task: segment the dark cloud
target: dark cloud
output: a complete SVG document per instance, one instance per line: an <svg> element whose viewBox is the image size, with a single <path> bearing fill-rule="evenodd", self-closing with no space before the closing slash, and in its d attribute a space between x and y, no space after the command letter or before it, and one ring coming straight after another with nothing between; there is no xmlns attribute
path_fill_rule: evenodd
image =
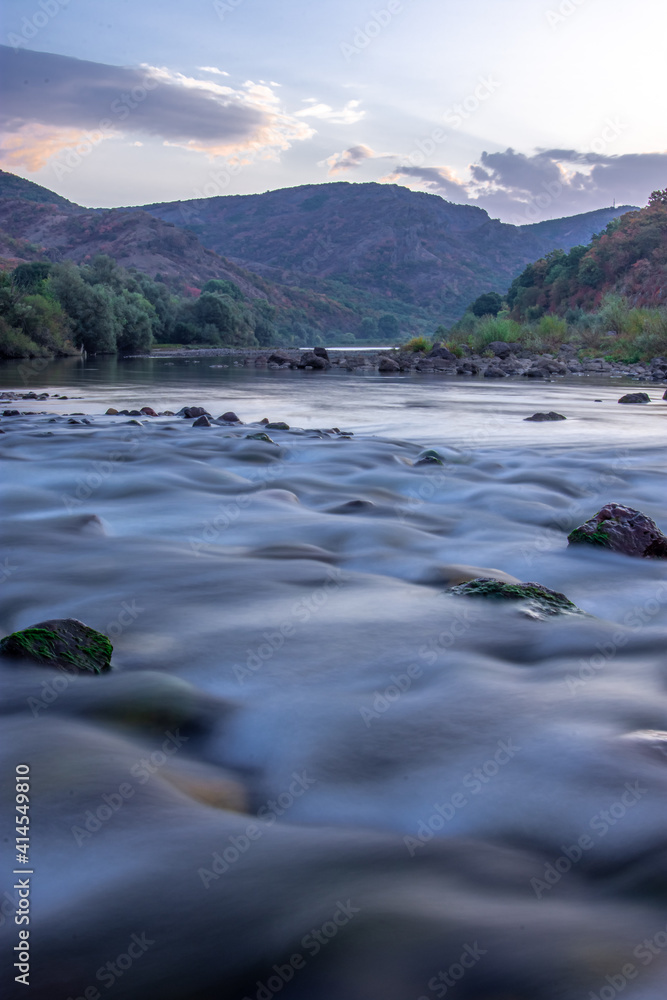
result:
<svg viewBox="0 0 667 1000"><path fill-rule="evenodd" d="M640 206L646 204L651 191L667 187L667 152L613 155L603 152L581 152L570 149L540 149L530 156L509 148L503 152L482 152L479 162L470 165L470 178L464 182L458 180L447 167L417 167L398 165L387 180L408 182L417 179L422 187L457 203L474 204L487 210L491 216L521 225L541 220L577 214L609 206L613 203Z"/></svg>
<svg viewBox="0 0 667 1000"><path fill-rule="evenodd" d="M0 46L0 94L2 98L2 119L6 130L15 131L26 125L37 124L65 128L94 129L105 119L123 131L155 136L174 142L197 142L207 144L242 143L270 123L270 112L245 100L242 94L232 92L228 95L208 89L185 85L184 81L149 69L118 67L51 54Z"/></svg>

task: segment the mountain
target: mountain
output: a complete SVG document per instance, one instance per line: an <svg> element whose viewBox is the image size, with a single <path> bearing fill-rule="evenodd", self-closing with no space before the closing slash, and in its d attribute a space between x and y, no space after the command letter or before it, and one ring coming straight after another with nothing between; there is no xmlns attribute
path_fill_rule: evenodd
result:
<svg viewBox="0 0 667 1000"><path fill-rule="evenodd" d="M53 192L35 183L19 177L6 171L0 170L0 198L10 198L14 197L33 202L57 205L61 206L64 210L81 211L80 207Z"/></svg>
<svg viewBox="0 0 667 1000"><path fill-rule="evenodd" d="M10 269L25 261L45 259L54 261L71 260L77 264L86 263L99 254L109 255L124 267L134 267L154 277L158 273L167 278L178 278L187 286L199 288L207 281L215 278L233 281L249 299L266 299L285 320L297 318L319 328L353 329L359 321L349 308L314 291L286 288L247 270L204 247L193 232L175 226L141 210L86 210L32 183L2 172L0 176L0 269Z"/></svg>
<svg viewBox="0 0 667 1000"><path fill-rule="evenodd" d="M504 292L529 263L557 248L567 250L583 242L629 209L625 206L519 227L495 221L479 207L449 203L437 195L412 191L399 185L336 183L303 186L252 195L234 195L108 210L82 208L36 184L0 171L0 251L6 268L28 259L70 259L81 264L100 252L113 257L124 266L179 279L196 288L212 277L233 280L249 298L265 298L288 316L322 330L358 331L363 318L395 314L404 333L432 332L437 324L452 324L478 295L487 291Z"/></svg>
<svg viewBox="0 0 667 1000"><path fill-rule="evenodd" d="M202 243L248 269L285 285L316 288L351 305L396 312L438 322L453 322L473 299L486 290L503 292L527 264L554 248L568 249L591 236L629 208L605 209L570 218L517 227L492 220L484 210L474 206L453 204L434 194L415 192L397 185L340 182L283 189L256 195L234 195L142 206L146 212L196 233Z"/></svg>
<svg viewBox="0 0 667 1000"><path fill-rule="evenodd" d="M582 309L589 312L598 309L605 295L612 293L623 296L635 307L654 307L667 305L667 190L652 193L648 207L627 213L608 224L604 232L595 237L587 246L577 246L568 253L554 251L527 267L512 283L508 297L515 319L529 319L545 312L564 314L569 310Z"/></svg>

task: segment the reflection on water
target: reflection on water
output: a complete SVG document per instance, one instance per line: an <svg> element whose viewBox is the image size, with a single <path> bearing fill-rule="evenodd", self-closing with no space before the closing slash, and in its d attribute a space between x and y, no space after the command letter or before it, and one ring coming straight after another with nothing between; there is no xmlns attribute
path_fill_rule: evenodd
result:
<svg viewBox="0 0 667 1000"><path fill-rule="evenodd" d="M596 379L577 377L546 382L515 378L501 381L458 377L454 379L414 373L397 376L372 373L281 371L234 366L235 357L224 354L218 357L125 359L105 356L88 359L69 358L51 362L28 362L0 365L0 388L34 392L43 389L70 397L67 402L51 400L34 404L47 411L103 413L108 407L133 409L146 405L176 411L186 405L203 405L215 416L233 408L245 421L257 421L266 416L300 426L344 425L357 432L385 433L417 440L432 440L435 433L453 442L544 442L545 429L521 421L537 410L561 409L572 422L549 427L550 438L562 442L606 441L611 432L615 440L658 439L664 434L655 410L663 411L662 388L615 378ZM646 407L619 407L616 402L628 384L634 389L646 389L657 403ZM428 419L419 411L428 409Z"/></svg>

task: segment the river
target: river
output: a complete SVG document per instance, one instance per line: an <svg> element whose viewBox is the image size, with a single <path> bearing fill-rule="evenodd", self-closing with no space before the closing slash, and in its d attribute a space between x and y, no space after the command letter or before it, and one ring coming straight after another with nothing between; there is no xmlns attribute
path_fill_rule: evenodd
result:
<svg viewBox="0 0 667 1000"><path fill-rule="evenodd" d="M9 365L0 370L0 388L51 392L48 400L4 404L44 412L2 419L2 635L48 618L75 617L112 637L114 671L103 677L72 677L6 662L1 666L4 793L13 795L15 765L31 769L31 993L35 1000L105 997L175 1000L421 1000L447 996L463 1000L663 1000L667 957L666 865L667 761L667 564L567 544L567 534L611 499L641 509L667 531L664 388L632 382L653 397L646 406L618 406L624 380L576 378L552 382L248 370L221 359L66 360L32 373ZM504 574L564 592L582 612L539 620L514 603L457 597L449 587L477 576ZM17 940L13 821L3 835L0 934L4 962ZM245 425L198 427L180 417L106 417L106 408L178 409L185 404L236 411ZM535 410L556 410L568 418L554 423L524 422ZM261 417L291 425L256 441ZM8 998L25 995L7 966ZM442 464L418 463L427 447L438 450Z"/></svg>

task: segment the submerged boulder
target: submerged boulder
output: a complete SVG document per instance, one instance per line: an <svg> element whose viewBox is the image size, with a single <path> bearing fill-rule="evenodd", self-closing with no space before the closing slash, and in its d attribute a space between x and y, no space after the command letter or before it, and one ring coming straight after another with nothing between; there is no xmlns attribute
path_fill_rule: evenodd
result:
<svg viewBox="0 0 667 1000"><path fill-rule="evenodd" d="M414 464L417 466L428 464L433 464L444 465L444 461L440 453L433 449L428 449L422 452Z"/></svg>
<svg viewBox="0 0 667 1000"><path fill-rule="evenodd" d="M612 502L604 506L594 517L572 531L568 537L569 545L585 544L604 548L630 556L644 558L667 558L667 538L651 518L637 510Z"/></svg>
<svg viewBox="0 0 667 1000"><path fill-rule="evenodd" d="M566 417L554 411L549 411L547 412L538 412L529 417L524 418L525 421L543 422L546 421L558 421L567 419Z"/></svg>
<svg viewBox="0 0 667 1000"><path fill-rule="evenodd" d="M57 668L74 674L99 674L107 672L111 669L112 644L106 636L75 619L70 618L44 621L21 631L10 634L0 641L0 653L5 656L30 661L35 664Z"/></svg>
<svg viewBox="0 0 667 1000"><path fill-rule="evenodd" d="M562 614L584 614L564 594L556 592L536 583L507 583L496 579L486 578L477 578L452 588L449 593L461 596L511 601L520 603L522 612L532 618L543 619Z"/></svg>

